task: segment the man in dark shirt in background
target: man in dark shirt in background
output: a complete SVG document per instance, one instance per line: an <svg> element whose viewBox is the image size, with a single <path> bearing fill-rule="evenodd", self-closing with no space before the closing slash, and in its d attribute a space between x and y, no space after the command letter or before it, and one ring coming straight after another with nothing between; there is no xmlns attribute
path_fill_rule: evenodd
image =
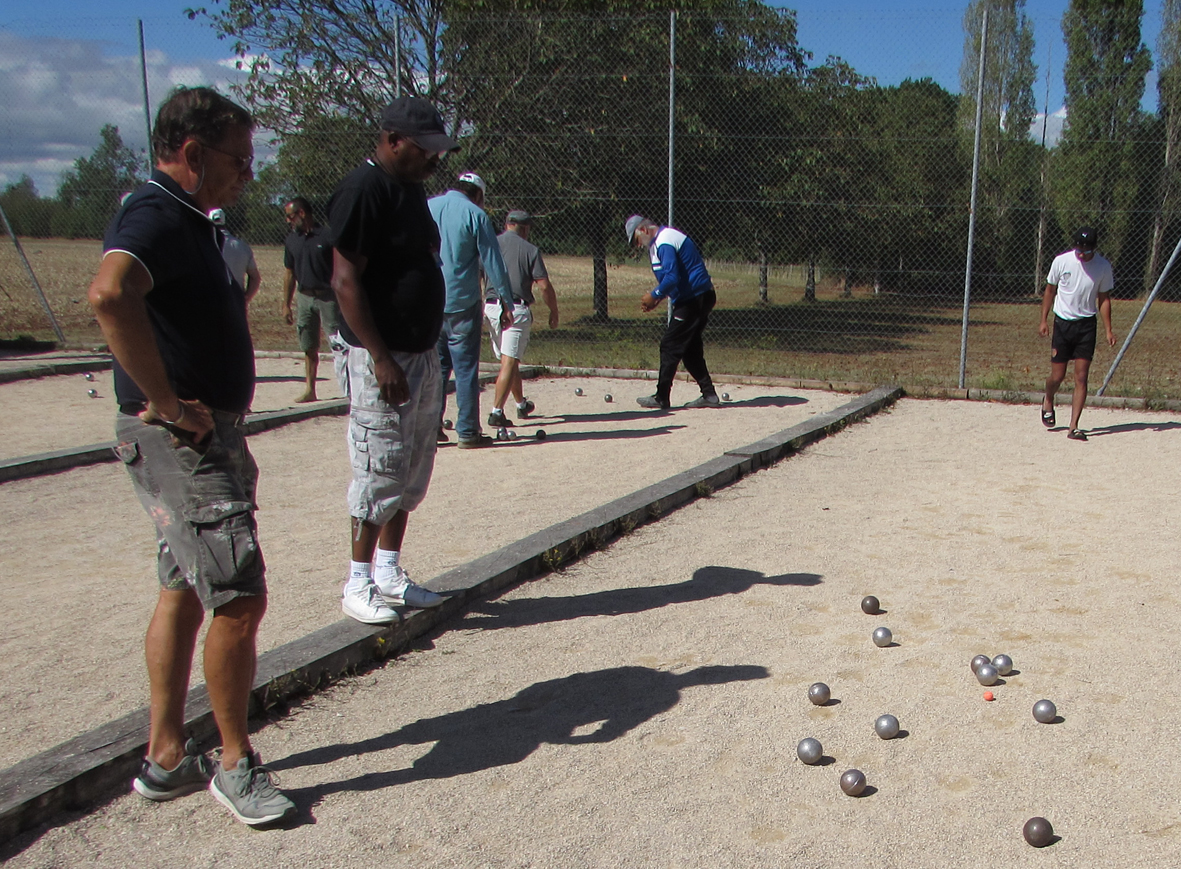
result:
<svg viewBox="0 0 1181 869"><path fill-rule="evenodd" d="M115 387L119 408L116 451L129 470L139 499L156 525L160 594L145 642L151 697L148 753L132 787L149 800L168 800L205 787L243 823L258 825L276 821L294 811L295 805L278 790L250 745L247 716L256 663L255 637L267 604L265 569L254 518L257 470L240 425L254 395L255 369L243 290L230 276L220 250L222 238L207 212L235 204L253 173L252 116L209 88L176 89L159 109L152 137L157 164L150 181L130 196L107 228L101 265L88 294L114 358ZM209 611L214 613L205 640L204 671L213 714L222 738L222 763L217 766L185 739L185 710L192 660L200 626Z"/></svg>
<svg viewBox="0 0 1181 869"><path fill-rule="evenodd" d="M428 209L423 183L436 169L442 156L459 147L445 132L441 115L427 100L406 97L394 101L383 112L375 156L343 179L329 202L330 242L334 249L333 287L342 313L341 336L348 347L338 360L341 388L350 399L349 450L354 475L348 494L352 528L350 571L342 593L342 611L362 623L386 624L399 618L395 606L427 607L440 605L444 598L411 582L399 560L408 517L425 496L433 468L442 395L439 358L434 349L442 327L445 296L443 277L438 264L439 233Z"/></svg>
<svg viewBox="0 0 1181 869"><path fill-rule="evenodd" d="M315 222L311 205L305 198L297 196L284 205L285 218L291 230L285 240L284 264L285 268L283 313L287 323L296 325L300 347L305 355L306 390L295 400L297 404L317 401L316 386L322 329L335 351L337 347L340 315L335 296L331 286L333 259L331 246L327 240L327 231ZM292 301L298 289L296 310L292 311Z"/></svg>

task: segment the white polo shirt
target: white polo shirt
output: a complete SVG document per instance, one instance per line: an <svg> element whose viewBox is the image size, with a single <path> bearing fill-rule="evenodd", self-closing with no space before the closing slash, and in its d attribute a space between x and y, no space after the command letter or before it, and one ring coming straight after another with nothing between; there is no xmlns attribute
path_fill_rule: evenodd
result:
<svg viewBox="0 0 1181 869"><path fill-rule="evenodd" d="M1083 262L1073 249L1058 255L1053 261L1046 282L1058 287L1053 307L1055 316L1062 319L1074 320L1096 316L1097 310L1097 297L1099 293L1110 293L1114 284L1111 262L1096 252L1089 262Z"/></svg>

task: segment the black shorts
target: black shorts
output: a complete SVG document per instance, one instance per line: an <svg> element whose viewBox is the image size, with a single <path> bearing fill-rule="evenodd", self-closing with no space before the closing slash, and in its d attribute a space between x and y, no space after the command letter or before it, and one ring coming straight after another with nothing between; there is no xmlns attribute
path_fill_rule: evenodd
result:
<svg viewBox="0 0 1181 869"><path fill-rule="evenodd" d="M1095 316L1073 320L1056 317L1053 324L1051 363L1065 363L1073 359L1083 359L1089 361L1093 359L1097 335L1097 320Z"/></svg>

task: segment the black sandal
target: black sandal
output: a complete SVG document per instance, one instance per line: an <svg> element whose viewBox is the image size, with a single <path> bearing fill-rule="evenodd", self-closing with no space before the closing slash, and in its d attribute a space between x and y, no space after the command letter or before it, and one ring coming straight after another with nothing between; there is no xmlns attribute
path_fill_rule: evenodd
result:
<svg viewBox="0 0 1181 869"><path fill-rule="evenodd" d="M1052 407L1049 411L1043 409L1041 413L1041 420L1044 426L1048 428L1054 427L1056 423L1056 418L1055 411Z"/></svg>
<svg viewBox="0 0 1181 869"><path fill-rule="evenodd" d="M1088 437L1084 431L1080 429L1071 429L1067 434L1068 439L1083 441L1087 441Z"/></svg>

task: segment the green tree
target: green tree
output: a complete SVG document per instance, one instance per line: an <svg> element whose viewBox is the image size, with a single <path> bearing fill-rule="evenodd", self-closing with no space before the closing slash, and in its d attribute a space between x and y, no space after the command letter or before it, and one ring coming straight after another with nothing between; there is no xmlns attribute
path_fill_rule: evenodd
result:
<svg viewBox="0 0 1181 869"><path fill-rule="evenodd" d="M1019 276L1032 267L1036 244L1035 213L1038 203L1039 150L1029 142L1028 130L1036 111L1033 89L1037 69L1033 61L1033 28L1024 11L1025 0L971 0L964 15L965 40L960 73L962 95L959 113L962 147L970 156L974 147L981 35L984 10L989 11L981 112L981 155L977 194L976 250L973 269L982 280L973 283L986 292L1025 291L1029 284Z"/></svg>
<svg viewBox="0 0 1181 869"><path fill-rule="evenodd" d="M1163 142L1163 153L1160 158L1160 174L1157 183L1157 201L1154 214L1148 258L1145 271L1145 289L1151 289L1163 264L1162 246L1165 237L1177 217L1181 196L1181 0L1164 0L1161 11L1161 26L1157 46L1158 80L1158 115Z"/></svg>
<svg viewBox="0 0 1181 869"><path fill-rule="evenodd" d="M144 181L145 157L143 151L136 151L124 145L116 125L104 125L100 131L100 143L89 157L77 158L72 169L63 173L57 196L59 207L53 215L51 229L54 235L72 238L80 237L101 238L111 218L119 208L122 195L135 189Z"/></svg>
<svg viewBox="0 0 1181 869"><path fill-rule="evenodd" d="M1148 249L1143 238L1135 238L1131 217L1141 178L1135 166L1137 134L1141 121L1140 103L1151 62L1149 51L1141 42L1142 0L1073 0L1062 21L1068 52L1064 73L1067 122L1055 162L1053 191L1060 222L1067 229L1087 222L1100 229L1104 253L1118 262L1125 279L1143 269L1145 259L1136 257L1138 247L1142 255Z"/></svg>
<svg viewBox="0 0 1181 869"><path fill-rule="evenodd" d="M53 199L40 197L32 177L23 174L18 181L8 184L0 194L0 204L12 225L13 230L18 236L45 237L51 235L51 219L57 204ZM0 234L4 227L0 224Z"/></svg>

